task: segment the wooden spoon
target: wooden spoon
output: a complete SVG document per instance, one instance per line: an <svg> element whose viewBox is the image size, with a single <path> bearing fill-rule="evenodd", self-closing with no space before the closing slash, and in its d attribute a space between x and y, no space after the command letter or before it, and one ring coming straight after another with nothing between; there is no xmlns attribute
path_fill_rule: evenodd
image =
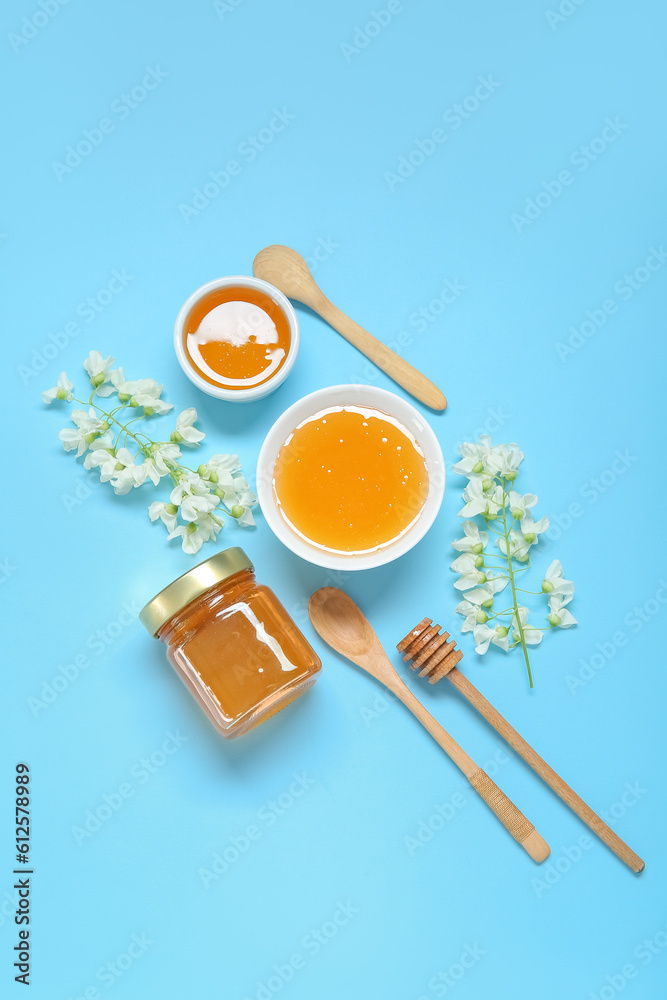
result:
<svg viewBox="0 0 667 1000"><path fill-rule="evenodd" d="M312 624L321 637L335 650L376 678L405 704L454 762L516 840L537 863L544 861L551 851L541 836L511 801L462 749L449 734L428 712L402 681L387 656L369 622L351 598L339 589L326 587L315 592L309 600L309 613Z"/></svg>
<svg viewBox="0 0 667 1000"><path fill-rule="evenodd" d="M318 314L360 351L413 396L429 407L443 411L447 405L446 397L431 381L392 350L339 310L322 292L315 281L303 257L288 247L280 245L271 245L258 253L253 262L253 272L255 276L272 284L289 297L306 305Z"/></svg>

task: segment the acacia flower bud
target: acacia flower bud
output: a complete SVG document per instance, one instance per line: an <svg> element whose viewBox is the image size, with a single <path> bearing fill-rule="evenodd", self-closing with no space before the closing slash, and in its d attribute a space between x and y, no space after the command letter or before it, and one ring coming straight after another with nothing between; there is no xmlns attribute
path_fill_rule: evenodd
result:
<svg viewBox="0 0 667 1000"><path fill-rule="evenodd" d="M488 621L488 616L485 611L480 609L476 614L476 622L479 624L486 624Z"/></svg>
<svg viewBox="0 0 667 1000"><path fill-rule="evenodd" d="M474 564L476 568L480 568L484 566L484 559L483 555L478 555L475 560Z"/></svg>
<svg viewBox="0 0 667 1000"><path fill-rule="evenodd" d="M504 626L496 626L496 632L499 637L503 638L507 636L510 630Z"/></svg>
<svg viewBox="0 0 667 1000"><path fill-rule="evenodd" d="M241 505L235 505L230 509L230 514L235 518L240 518L244 512L244 507Z"/></svg>
<svg viewBox="0 0 667 1000"><path fill-rule="evenodd" d="M543 593L547 594L553 591L553 584L545 578L542 582L541 589Z"/></svg>
<svg viewBox="0 0 667 1000"><path fill-rule="evenodd" d="M472 471L477 474L481 473L483 471L484 467L482 460L478 460L476 464L473 467Z"/></svg>
<svg viewBox="0 0 667 1000"><path fill-rule="evenodd" d="M561 621L560 616L555 613L551 613L546 617L551 626L556 626L560 625Z"/></svg>

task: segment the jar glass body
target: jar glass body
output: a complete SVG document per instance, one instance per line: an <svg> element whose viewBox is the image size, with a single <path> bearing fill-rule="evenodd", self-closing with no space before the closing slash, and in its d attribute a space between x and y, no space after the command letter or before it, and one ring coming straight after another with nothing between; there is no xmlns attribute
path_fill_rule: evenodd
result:
<svg viewBox="0 0 667 1000"><path fill-rule="evenodd" d="M214 585L167 620L156 634L166 644L169 661L216 728L226 739L239 736L282 709L312 685L321 667L319 658L272 591L257 583L253 572L248 568Z"/></svg>

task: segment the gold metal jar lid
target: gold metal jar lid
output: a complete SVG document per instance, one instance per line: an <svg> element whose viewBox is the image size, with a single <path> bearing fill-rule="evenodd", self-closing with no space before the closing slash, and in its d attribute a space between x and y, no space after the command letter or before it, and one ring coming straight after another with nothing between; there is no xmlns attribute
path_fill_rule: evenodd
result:
<svg viewBox="0 0 667 1000"><path fill-rule="evenodd" d="M232 547L217 553L187 571L162 590L145 605L139 614L139 620L153 637L166 621L188 604L207 591L211 587L244 570L254 570L252 563L241 547Z"/></svg>

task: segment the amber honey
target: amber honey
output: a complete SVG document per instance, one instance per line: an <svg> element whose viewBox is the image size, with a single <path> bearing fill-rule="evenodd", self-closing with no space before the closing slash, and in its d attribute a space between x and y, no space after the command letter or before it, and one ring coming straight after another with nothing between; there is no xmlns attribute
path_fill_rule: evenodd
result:
<svg viewBox="0 0 667 1000"><path fill-rule="evenodd" d="M221 734L230 739L243 733L282 709L312 685L320 668L320 660L270 588L257 584L251 564L241 549L235 548L218 553L179 578L157 595L139 614L146 629L167 644L167 659Z"/></svg>
<svg viewBox="0 0 667 1000"><path fill-rule="evenodd" d="M290 326L285 312L270 296L258 289L241 286L230 286L213 290L197 301L186 318L183 333L183 344L186 356L193 368L209 383L233 390L244 389L264 384L278 372L284 363L290 347Z"/></svg>
<svg viewBox="0 0 667 1000"><path fill-rule="evenodd" d="M298 425L280 449L274 468L273 488L277 507L291 528L310 543L327 550L350 553L373 551L390 543L406 532L420 515L428 495L429 479L425 458L414 437L394 418L376 409L358 406L336 406L317 412Z"/></svg>

